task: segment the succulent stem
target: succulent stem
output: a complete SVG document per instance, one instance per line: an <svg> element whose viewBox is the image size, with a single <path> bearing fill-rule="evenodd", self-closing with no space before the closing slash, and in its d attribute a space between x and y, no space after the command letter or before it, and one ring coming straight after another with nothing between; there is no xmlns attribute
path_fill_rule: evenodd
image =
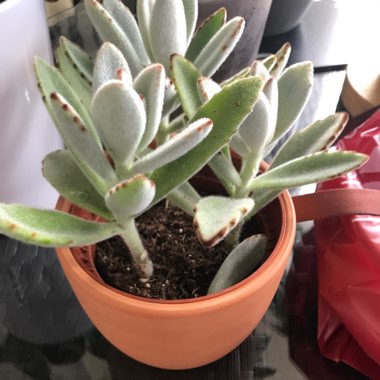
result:
<svg viewBox="0 0 380 380"><path fill-rule="evenodd" d="M120 235L123 239L128 247L135 266L139 272L141 276L141 280L148 280L152 276L153 272L153 264L150 258L148 253L145 249L143 245L138 231L136 227L134 218L131 218L123 225L125 232Z"/></svg>
<svg viewBox="0 0 380 380"><path fill-rule="evenodd" d="M239 198L248 196L249 192L248 188L251 180L255 177L258 171L260 163L260 155L255 152L251 152L243 162L242 168L240 174L242 182L240 186L236 190L234 196L235 198Z"/></svg>

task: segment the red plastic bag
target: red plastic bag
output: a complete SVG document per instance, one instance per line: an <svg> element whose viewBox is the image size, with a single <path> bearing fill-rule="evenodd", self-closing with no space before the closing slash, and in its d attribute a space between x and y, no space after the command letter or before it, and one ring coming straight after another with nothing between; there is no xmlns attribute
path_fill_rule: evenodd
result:
<svg viewBox="0 0 380 380"><path fill-rule="evenodd" d="M380 379L380 217L361 215L352 215L324 219L315 223L315 229L318 259L318 279L319 283L318 304L318 341L321 353L336 362L342 361L357 369L372 379ZM380 111L378 111L353 132L342 139L338 145L338 149L353 150L368 154L370 159L364 166L355 172L321 184L317 189L322 190L341 188L359 188L380 189Z"/></svg>

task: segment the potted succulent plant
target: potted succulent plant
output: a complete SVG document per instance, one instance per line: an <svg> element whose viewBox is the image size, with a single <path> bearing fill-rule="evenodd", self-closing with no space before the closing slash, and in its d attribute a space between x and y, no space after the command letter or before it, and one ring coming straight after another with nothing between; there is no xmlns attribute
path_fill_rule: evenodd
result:
<svg viewBox="0 0 380 380"><path fill-rule="evenodd" d="M197 0L137 1L138 24L124 5L116 0L85 0L86 11L104 42L94 61L78 46L62 37L56 52L58 69L38 58L35 62L35 73L46 105L65 143L66 149L50 153L43 161L43 175L62 195L56 211L35 209L18 205L0 204L0 231L8 235L33 244L57 247L58 256L66 275L80 302L95 325L116 347L136 359L151 365L168 368L192 368L215 360L235 348L255 327L269 305L283 273L293 242L295 230L294 208L287 188L320 181L354 169L364 163L366 156L352 152L325 152L345 125L346 115L338 114L316 122L295 134L285 143L268 168L261 164L263 157L290 128L304 107L312 88L312 65L307 62L294 65L284 70L291 49L287 44L276 54L247 68L219 85L210 78L236 45L244 27L244 20L238 17L226 22L225 9L214 12L194 34L197 17ZM182 227L162 237L154 235L148 247L143 224L153 219L149 213L159 206L162 213L172 211L175 205L181 212L168 215L167 219L188 219L205 247L223 246L227 253L206 250L206 255L225 256L205 292L191 291L193 298L162 300L160 291L155 299L140 296L157 285L156 273L161 271L163 264L156 264L158 245L175 240L174 234L183 234ZM135 272L135 281L125 292L107 283L100 275L94 258L98 255L94 244L118 235L125 244L122 255L133 263L124 270ZM262 234L252 234L248 221L273 199L277 199L273 216L278 231L274 240ZM166 275L195 261L193 252L177 256ZM211 177L197 174L207 164L220 182ZM231 150L238 154L240 163L234 164ZM222 187L225 194L215 193L217 186ZM160 225L153 228L158 234L163 229ZM168 285L164 278L158 289ZM187 237L182 235L178 239L188 243Z"/></svg>

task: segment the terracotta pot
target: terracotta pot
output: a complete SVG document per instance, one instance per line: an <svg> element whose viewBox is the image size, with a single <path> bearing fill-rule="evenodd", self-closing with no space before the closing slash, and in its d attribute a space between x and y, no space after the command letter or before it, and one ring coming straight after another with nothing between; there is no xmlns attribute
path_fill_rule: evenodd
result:
<svg viewBox="0 0 380 380"><path fill-rule="evenodd" d="M294 242L296 218L292 201L288 192L284 192L271 207L278 210L274 215L279 221L279 237L274 249L262 266L254 273L238 284L214 295L181 301L162 301L146 299L129 295L113 288L103 282L97 273L92 260L94 247L77 248L72 249L64 248L57 249L57 254L66 275L79 301L94 324L111 343L127 355L146 364L167 369L184 369L198 367L219 359L234 349L248 336L261 320L272 300L285 269ZM77 208L61 198L56 206L60 210L78 214Z"/></svg>

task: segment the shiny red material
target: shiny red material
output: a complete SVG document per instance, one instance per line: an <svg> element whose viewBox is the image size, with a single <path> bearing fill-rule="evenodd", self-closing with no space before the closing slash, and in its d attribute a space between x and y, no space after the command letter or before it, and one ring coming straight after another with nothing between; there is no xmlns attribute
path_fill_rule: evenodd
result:
<svg viewBox="0 0 380 380"><path fill-rule="evenodd" d="M372 379L380 379L380 217L361 215L352 215L325 219L317 222L315 228L318 257L318 277L319 285L318 308L318 342L322 354L337 362L342 361L357 369ZM367 188L380 190L380 111L376 111L369 119L339 142L338 149L353 150L368 154L371 159L360 169L334 180L322 183L318 189L349 188Z"/></svg>

